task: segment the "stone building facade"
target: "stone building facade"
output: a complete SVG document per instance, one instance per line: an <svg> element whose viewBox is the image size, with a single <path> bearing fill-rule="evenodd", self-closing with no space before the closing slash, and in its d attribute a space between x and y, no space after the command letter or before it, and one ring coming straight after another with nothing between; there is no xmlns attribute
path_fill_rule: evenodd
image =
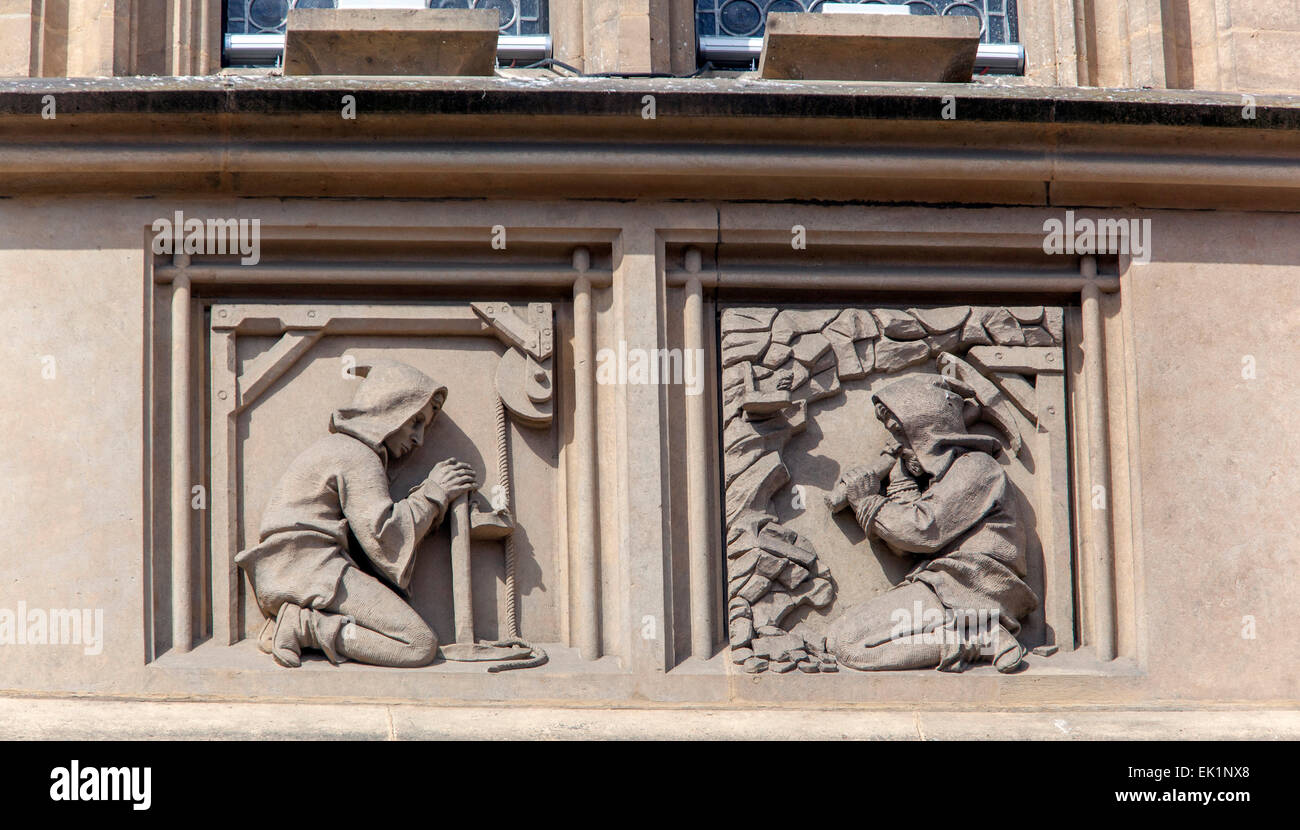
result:
<svg viewBox="0 0 1300 830"><path fill-rule="evenodd" d="M285 76L273 67L231 66L230 10L213 0L0 3L0 336L6 363L0 409L0 688L12 693L187 698L630 704L1045 707L1294 706L1300 650L1289 623L1298 566L1295 361L1300 358L1300 94L1295 77L1296 9L1261 0L992 0L978 5L986 43L1001 8L1004 43L1025 47L1021 74L981 74L964 84L764 80L750 67L707 59L698 26L747 25L741 12L678 0L552 0L544 15L551 66L502 65L493 77ZM236 559L258 542L280 478L352 401L367 367L389 359L412 365L448 389L440 418L401 466L388 457L393 500L417 491L437 460L455 456L477 472L473 513L444 504L399 594L445 645L522 639L547 662L506 672L454 658L411 669L312 659L288 670L258 650L269 610ZM872 409L892 381L931 374L966 406L970 446L989 448L1018 512L1019 575L1036 600L1011 626L1026 654L1015 672L975 660L965 671L855 671L826 639L836 621L911 579L916 557L832 506L847 471L876 461L891 437ZM923 493L946 473L916 469Z"/></svg>

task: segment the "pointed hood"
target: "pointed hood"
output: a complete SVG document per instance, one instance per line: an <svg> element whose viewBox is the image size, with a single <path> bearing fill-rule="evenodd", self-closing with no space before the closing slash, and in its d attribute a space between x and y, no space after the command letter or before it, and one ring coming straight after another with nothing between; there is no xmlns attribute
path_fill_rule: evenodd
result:
<svg viewBox="0 0 1300 830"><path fill-rule="evenodd" d="M968 407L979 407L974 399L974 390L960 380L940 375L909 375L885 386L872 396L873 401L886 406L899 421L911 447L925 472L937 479L941 477L958 455L971 450L978 450L996 456L1001 450L1001 444L996 438L972 433L967 430Z"/></svg>
<svg viewBox="0 0 1300 830"><path fill-rule="evenodd" d="M368 367L357 366L357 372L363 379L350 405L338 408L331 416L330 431L349 435L361 441L387 460L387 452L382 443L436 398L441 402L446 396L446 388L418 370L406 364L394 361L381 360Z"/></svg>

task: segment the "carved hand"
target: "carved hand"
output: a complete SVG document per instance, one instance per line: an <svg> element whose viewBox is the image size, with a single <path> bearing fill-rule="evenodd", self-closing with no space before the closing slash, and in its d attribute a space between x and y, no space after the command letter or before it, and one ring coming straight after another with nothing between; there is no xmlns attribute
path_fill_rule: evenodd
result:
<svg viewBox="0 0 1300 830"><path fill-rule="evenodd" d="M841 477L849 503L856 509L863 499L872 495L879 495L881 488L881 476L870 467L864 466L857 466L846 471Z"/></svg>
<svg viewBox="0 0 1300 830"><path fill-rule="evenodd" d="M477 487L474 471L470 465L451 458L435 464L426 480L426 488L435 489L444 493L447 503Z"/></svg>

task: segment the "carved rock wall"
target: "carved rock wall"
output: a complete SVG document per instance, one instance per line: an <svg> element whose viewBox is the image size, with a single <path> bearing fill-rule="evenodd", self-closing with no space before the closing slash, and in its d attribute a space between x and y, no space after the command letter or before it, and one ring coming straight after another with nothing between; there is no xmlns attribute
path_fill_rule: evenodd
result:
<svg viewBox="0 0 1300 830"><path fill-rule="evenodd" d="M1060 372L1063 314L1059 307L962 306L931 308L816 308L732 307L721 314L722 401L729 641L732 661L748 672L801 670L808 673L838 670L833 659L825 653L825 639L806 625L787 623L796 607L827 608L835 598L834 581L810 541L778 521L771 499L791 481L781 453L789 440L806 428L811 404L842 394L842 382L896 372L936 359L940 368L974 385L986 415L1008 436L1013 456L1021 449L1013 406L1034 424L1036 409L1033 375L1041 367Z"/></svg>

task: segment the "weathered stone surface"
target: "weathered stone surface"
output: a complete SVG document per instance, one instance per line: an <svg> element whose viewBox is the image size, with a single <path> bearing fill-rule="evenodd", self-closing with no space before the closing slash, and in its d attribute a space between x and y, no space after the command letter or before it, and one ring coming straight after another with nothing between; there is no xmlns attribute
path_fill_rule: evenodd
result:
<svg viewBox="0 0 1300 830"><path fill-rule="evenodd" d="M788 470L781 462L779 453L773 451L763 456L737 477L726 490L726 514L729 522L746 508L758 510L765 510L772 495L789 480Z"/></svg>
<svg viewBox="0 0 1300 830"><path fill-rule="evenodd" d="M846 336L832 331L828 328L823 334L830 342L835 361L837 376L842 380L852 380L865 377L867 370L862 365L853 341Z"/></svg>
<svg viewBox="0 0 1300 830"><path fill-rule="evenodd" d="M728 621L741 617L747 617L752 618L752 610L750 604L741 597L734 597L730 599L728 607Z"/></svg>
<svg viewBox="0 0 1300 830"><path fill-rule="evenodd" d="M929 357L930 351L928 344L923 341L898 341L887 338L882 338L875 342L875 366L877 371L884 372L893 372L925 361Z"/></svg>
<svg viewBox="0 0 1300 830"><path fill-rule="evenodd" d="M804 643L801 638L788 633L777 636L761 634L754 638L751 646L756 656L777 660L789 660L793 651L803 649Z"/></svg>
<svg viewBox="0 0 1300 830"><path fill-rule="evenodd" d="M498 36L498 16L493 9L316 9L296 8L288 10L283 63L284 75L346 75L490 76L494 74Z"/></svg>
<svg viewBox="0 0 1300 830"><path fill-rule="evenodd" d="M730 420L723 432L723 449L729 449L745 439L762 435L755 421L743 418Z"/></svg>
<svg viewBox="0 0 1300 830"><path fill-rule="evenodd" d="M835 369L831 367L812 377L805 392L807 402L812 403L838 394L841 389L840 381Z"/></svg>
<svg viewBox="0 0 1300 830"><path fill-rule="evenodd" d="M776 579L781 573L785 567L787 560L763 550L758 550L754 565L755 572L769 579Z"/></svg>
<svg viewBox="0 0 1300 830"><path fill-rule="evenodd" d="M773 672L780 673L786 673L795 669L796 665L794 661L789 660L770 663L770 667Z"/></svg>
<svg viewBox="0 0 1300 830"><path fill-rule="evenodd" d="M732 663L738 665L743 664L754 657L752 649L746 646L737 648L733 647L730 651L730 658Z"/></svg>
<svg viewBox="0 0 1300 830"><path fill-rule="evenodd" d="M926 330L917 320L910 315L900 310L884 308L872 309L872 311L884 335L895 340L916 340L925 336Z"/></svg>
<svg viewBox="0 0 1300 830"><path fill-rule="evenodd" d="M765 626L778 626L783 618L796 606L796 600L787 592L783 590L773 590L754 603L752 608L753 618L757 630Z"/></svg>
<svg viewBox="0 0 1300 830"><path fill-rule="evenodd" d="M832 601L834 594L834 590L829 580L822 578L815 578L804 583L790 594L799 605L808 604L816 608L824 607Z"/></svg>
<svg viewBox="0 0 1300 830"><path fill-rule="evenodd" d="M750 575L738 591L737 595L753 604L766 594L772 582L771 579L755 573Z"/></svg>
<svg viewBox="0 0 1300 830"><path fill-rule="evenodd" d="M826 331L835 333L852 341L856 341L866 338L874 338L880 333L875 320L869 312L863 309L849 308L843 310L827 327Z"/></svg>
<svg viewBox="0 0 1300 830"><path fill-rule="evenodd" d="M736 648L744 646L752 640L754 635L754 627L751 619L744 617L739 617L729 622L729 640L731 647Z"/></svg>
<svg viewBox="0 0 1300 830"><path fill-rule="evenodd" d="M801 638L809 651L819 654L824 654L826 638L824 634L815 631L810 627L806 621L802 621L791 628L790 633Z"/></svg>
<svg viewBox="0 0 1300 830"><path fill-rule="evenodd" d="M1030 422L1035 423L1037 416L1037 409L1035 388L1020 374L1012 372L992 372L989 378L1000 388Z"/></svg>
<svg viewBox="0 0 1300 830"><path fill-rule="evenodd" d="M722 341L722 363L725 367L745 361L754 361L761 355L768 346L769 338L767 332L731 332L724 335Z"/></svg>
<svg viewBox="0 0 1300 830"><path fill-rule="evenodd" d="M762 548L770 553L792 560L806 567L810 566L816 557L815 551L806 550L780 537L769 528L765 528L759 535L759 543Z"/></svg>
<svg viewBox="0 0 1300 830"><path fill-rule="evenodd" d="M721 332L764 331L770 329L772 321L778 311L772 307L759 307L755 308L726 308L721 315Z"/></svg>
<svg viewBox="0 0 1300 830"><path fill-rule="evenodd" d="M973 312L963 325L961 336L962 345L981 344L990 344L993 342L981 322Z"/></svg>
<svg viewBox="0 0 1300 830"><path fill-rule="evenodd" d="M809 366L810 373L815 376L824 372L830 369L834 369L836 365L836 360L833 351L828 350L817 360Z"/></svg>
<svg viewBox="0 0 1300 830"><path fill-rule="evenodd" d="M1025 307L1015 306L1005 308L1016 320L1022 324L1034 324L1038 323L1043 319L1044 313L1044 306L1033 306Z"/></svg>
<svg viewBox="0 0 1300 830"><path fill-rule="evenodd" d="M792 343L792 350L794 358L805 365L811 368L816 365L817 361L830 350L831 346L830 342L825 336L818 332L798 336Z"/></svg>
<svg viewBox="0 0 1300 830"><path fill-rule="evenodd" d="M792 362L788 367L774 373L772 377L762 382L759 386L766 390L787 390L794 393L812 376L807 367L797 362Z"/></svg>
<svg viewBox="0 0 1300 830"><path fill-rule="evenodd" d="M791 393L784 390L765 391L749 390L745 394L740 404L742 410L749 416L766 416L781 411L790 405L792 401Z"/></svg>
<svg viewBox="0 0 1300 830"><path fill-rule="evenodd" d="M748 363L738 362L723 369L722 374L722 402L724 406L730 405L741 399L744 393L749 387L749 380L751 376L751 369Z"/></svg>
<svg viewBox="0 0 1300 830"><path fill-rule="evenodd" d="M796 665L798 670L805 673L817 673L820 671L820 667L818 663L810 658L799 661Z"/></svg>
<svg viewBox="0 0 1300 830"><path fill-rule="evenodd" d="M745 552L739 557L729 560L727 570L729 579L736 579L747 575L753 571L760 555L765 552L756 548Z"/></svg>
<svg viewBox="0 0 1300 830"><path fill-rule="evenodd" d="M771 329L772 340L788 345L798 335L813 332L818 332L839 314L835 309L804 310L795 310L787 309L779 312L776 316Z"/></svg>
<svg viewBox="0 0 1300 830"><path fill-rule="evenodd" d="M854 345L855 352L865 376L875 370L875 341L869 339L856 342Z"/></svg>
<svg viewBox="0 0 1300 830"><path fill-rule="evenodd" d="M726 469L724 476L724 486L729 488L733 481L763 455L768 451L761 439L752 438L727 449L724 453L724 465Z"/></svg>
<svg viewBox="0 0 1300 830"><path fill-rule="evenodd" d="M772 342L767 349L763 356L762 365L771 369L778 369L792 356L792 349L788 345L777 342Z"/></svg>
<svg viewBox="0 0 1300 830"><path fill-rule="evenodd" d="M757 657L750 657L743 662L742 666L742 670L749 673L760 673L767 670L769 666L768 661Z"/></svg>
<svg viewBox="0 0 1300 830"><path fill-rule="evenodd" d="M771 521L758 530L760 533L765 532L770 536L776 537L782 540L793 544L797 540L798 536L797 532L776 521Z"/></svg>
<svg viewBox="0 0 1300 830"><path fill-rule="evenodd" d="M1025 326L1023 330L1025 345L1030 346L1050 346L1054 345L1054 340L1048 331L1044 328L1040 326Z"/></svg>
<svg viewBox="0 0 1300 830"><path fill-rule="evenodd" d="M929 347L932 354L936 354L940 352L953 352L961 346L961 333L958 329L946 333L928 336L924 339Z"/></svg>
<svg viewBox="0 0 1300 830"><path fill-rule="evenodd" d="M948 306L935 308L907 308L908 313L917 319L930 334L941 334L959 330L970 314L970 306Z"/></svg>
<svg viewBox="0 0 1300 830"><path fill-rule="evenodd" d="M810 575L810 571L797 563L786 560L783 568L778 574L777 579L786 587L792 589L796 587L805 579Z"/></svg>
<svg viewBox="0 0 1300 830"><path fill-rule="evenodd" d="M735 598L739 591L749 579L750 574L744 574L734 578L729 578L728 583L728 594L729 598Z"/></svg>
<svg viewBox="0 0 1300 830"><path fill-rule="evenodd" d="M995 343L999 345L1017 346L1025 344L1024 335L1020 324L1014 316L1005 308L1001 308L994 311L985 319L984 326Z"/></svg>
<svg viewBox="0 0 1300 830"><path fill-rule="evenodd" d="M749 527L734 525L729 529L727 547L727 554L731 559L742 555L750 549L758 546L757 533Z"/></svg>
<svg viewBox="0 0 1300 830"><path fill-rule="evenodd" d="M1042 324L1043 327L1053 339L1055 344L1061 344L1064 338L1063 329L1063 325L1064 309L1058 306L1053 306L1045 308Z"/></svg>
<svg viewBox="0 0 1300 830"><path fill-rule="evenodd" d="M909 15L830 15L803 13L769 13L758 74L763 78L785 79L936 82L970 83L979 41L979 22L970 18Z"/></svg>

